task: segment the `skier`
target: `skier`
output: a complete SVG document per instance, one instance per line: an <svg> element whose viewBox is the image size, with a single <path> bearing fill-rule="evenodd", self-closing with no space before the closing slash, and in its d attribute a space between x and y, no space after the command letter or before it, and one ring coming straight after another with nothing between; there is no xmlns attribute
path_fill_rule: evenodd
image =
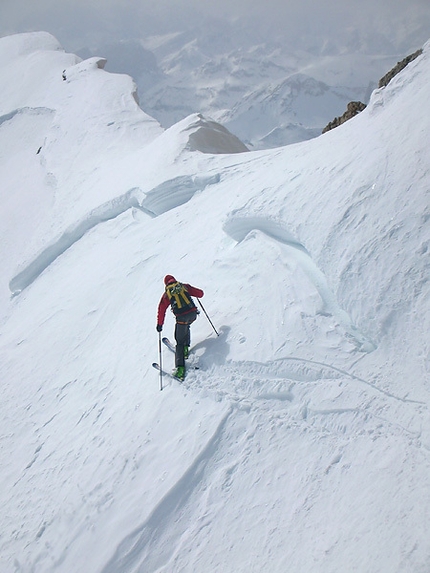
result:
<svg viewBox="0 0 430 573"><path fill-rule="evenodd" d="M176 369L174 375L183 380L185 376L185 359L188 358L190 343L190 326L196 319L199 312L191 296L200 298L204 296L204 292L200 289L187 284L180 283L171 275L166 275L164 279L165 289L158 306L157 321L156 331L161 332L163 327L166 311L169 305L176 318L175 337L176 343L175 362Z"/></svg>

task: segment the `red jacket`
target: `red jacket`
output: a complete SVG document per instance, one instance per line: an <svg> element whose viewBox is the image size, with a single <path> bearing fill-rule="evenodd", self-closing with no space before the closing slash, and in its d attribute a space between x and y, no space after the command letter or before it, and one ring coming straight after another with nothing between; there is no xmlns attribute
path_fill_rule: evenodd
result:
<svg viewBox="0 0 430 573"><path fill-rule="evenodd" d="M161 298L158 306L157 321L157 325L163 325L164 323L166 311L170 304L169 299L165 291ZM190 284L182 283L190 295L195 297L200 298L204 296L204 292L200 289L192 286ZM192 312L196 308L188 310L188 312Z"/></svg>

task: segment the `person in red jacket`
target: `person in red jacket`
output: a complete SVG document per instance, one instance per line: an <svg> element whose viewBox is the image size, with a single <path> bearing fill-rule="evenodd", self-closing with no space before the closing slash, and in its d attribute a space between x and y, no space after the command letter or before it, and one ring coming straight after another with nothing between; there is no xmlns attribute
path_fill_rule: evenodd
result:
<svg viewBox="0 0 430 573"><path fill-rule="evenodd" d="M164 324L165 316L169 304L176 318L175 337L176 342L175 361L176 370L174 375L181 379L185 378L185 359L188 358L190 343L190 326L196 319L198 314L198 310L191 296L199 298L203 297L204 293L201 289L194 287L189 284L179 282L171 275L166 275L164 279L165 289L158 306L157 321L156 331L161 332Z"/></svg>

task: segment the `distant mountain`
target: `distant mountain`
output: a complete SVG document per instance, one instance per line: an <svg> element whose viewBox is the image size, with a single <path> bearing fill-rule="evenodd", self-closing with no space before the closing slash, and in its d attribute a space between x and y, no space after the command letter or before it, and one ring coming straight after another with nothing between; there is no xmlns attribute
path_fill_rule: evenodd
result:
<svg viewBox="0 0 430 573"><path fill-rule="evenodd" d="M133 77L137 85L141 108L166 128L193 113L201 113L220 122L251 149L270 148L312 138L319 134L329 121L343 113L349 101L358 100L368 103L372 90L377 87L378 80L400 59L407 55L402 49L416 48L410 33L396 39L371 31L364 33L352 28L350 33L328 41L318 37L303 37L300 43L292 44L292 38L271 37L243 24L234 26L222 20L211 20L178 31L100 45L97 50L84 49L77 53L85 58L94 55L107 57L107 71L127 73Z"/></svg>

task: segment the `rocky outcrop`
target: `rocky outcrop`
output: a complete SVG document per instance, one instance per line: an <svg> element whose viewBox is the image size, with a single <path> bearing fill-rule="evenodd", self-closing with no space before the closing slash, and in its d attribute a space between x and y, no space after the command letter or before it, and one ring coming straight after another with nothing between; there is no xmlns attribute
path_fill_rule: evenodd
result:
<svg viewBox="0 0 430 573"><path fill-rule="evenodd" d="M402 70L412 61L422 54L423 50L420 49L408 56L401 61L396 64L387 74L380 79L378 86L380 88L387 86L390 81Z"/></svg>
<svg viewBox="0 0 430 573"><path fill-rule="evenodd" d="M326 132L337 127L353 117L362 111L366 108L365 104L359 101L354 101L348 103L346 112L341 116L337 117L332 121L323 129L322 133Z"/></svg>
<svg viewBox="0 0 430 573"><path fill-rule="evenodd" d="M210 119L206 119L202 114L197 114L188 118L190 121L194 116L196 120L191 122L186 131L190 133L188 140L188 146L190 150L211 154L228 154L245 152L249 151L245 144L223 126L217 122Z"/></svg>
<svg viewBox="0 0 430 573"><path fill-rule="evenodd" d="M322 134L340 125L353 117L365 109L366 105L358 101L348 103L347 110L342 116L336 118L323 129ZM387 86L390 81L412 61L422 54L423 50L419 49L399 62L385 75L379 80L378 89Z"/></svg>

